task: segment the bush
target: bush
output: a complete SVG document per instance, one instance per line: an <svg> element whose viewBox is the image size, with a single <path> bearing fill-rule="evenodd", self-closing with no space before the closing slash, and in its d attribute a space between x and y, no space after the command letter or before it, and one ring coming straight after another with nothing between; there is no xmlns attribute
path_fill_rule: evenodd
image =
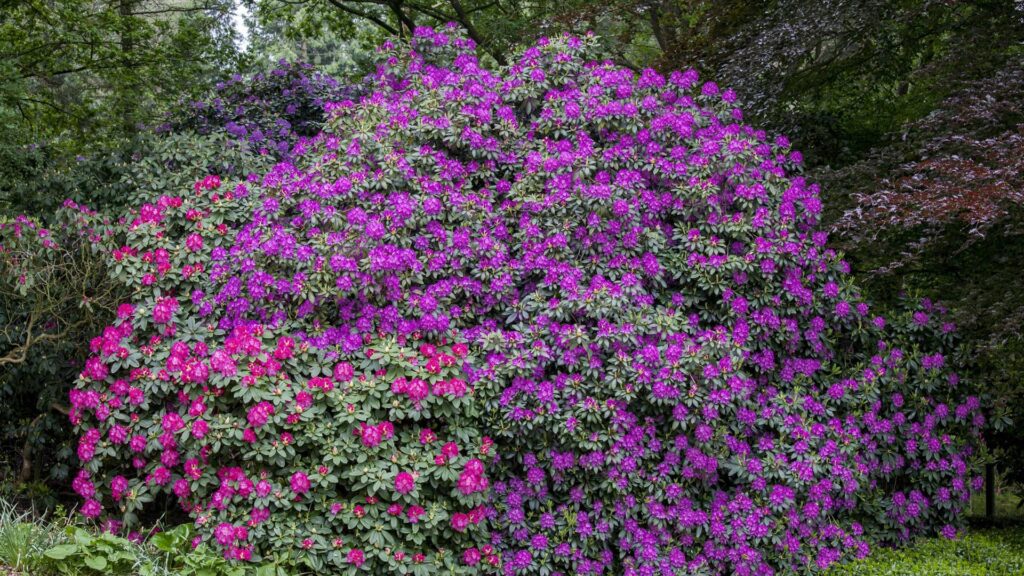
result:
<svg viewBox="0 0 1024 576"><path fill-rule="evenodd" d="M138 205L169 190L182 189L207 174L238 177L267 171L281 155L316 131L325 118L323 106L328 99L343 99L350 90L302 65L282 63L273 71L242 82L235 79L219 86L217 93L175 112L161 131L140 133L131 141L64 164L45 147L31 148L32 162L14 162L11 166L32 167L31 172L10 178L11 189L0 191L0 210L23 208L40 217L0 218L0 368L0 423L0 477L10 473L17 481L67 482L70 447L65 403L70 385L80 372L89 353L89 341L113 319L116 305L128 297L124 284L108 275L118 270L120 256L106 259L121 244L105 245L124 236L115 217L126 205ZM273 126L273 138L282 146L260 151L265 139L253 138L259 129L269 133ZM238 125L248 126L250 131L239 137ZM80 208L87 201L91 209Z"/></svg>
<svg viewBox="0 0 1024 576"><path fill-rule="evenodd" d="M236 73L227 81L216 84L214 95L206 99L181 104L161 130L189 131L201 134L228 133L236 144L241 144L256 153L280 159L290 157L293 147L299 139L312 137L319 133L325 120L324 108L326 104L351 99L356 93L353 87L340 84L336 79L316 71L308 64L282 61L273 70L248 77Z"/></svg>
<svg viewBox="0 0 1024 576"><path fill-rule="evenodd" d="M899 542L926 532L952 536L976 478L970 478L982 418L979 401L946 365L953 329L929 301L887 320L873 315L817 226L818 189L797 176L801 157L788 144L744 125L733 94L688 73L633 72L589 59L593 38L544 40L499 73L481 69L468 39L423 28L409 45L386 44L368 97L331 106L327 132L293 150L294 158L245 181L205 177L190 190L165 190L130 213L117 250L119 277L135 294L99 338L71 397L82 468L74 483L86 514L116 529L170 498L193 517L201 540L240 560L291 562L348 573L649 574L679 572L750 574L822 570L842 559L865 556L872 541Z"/></svg>

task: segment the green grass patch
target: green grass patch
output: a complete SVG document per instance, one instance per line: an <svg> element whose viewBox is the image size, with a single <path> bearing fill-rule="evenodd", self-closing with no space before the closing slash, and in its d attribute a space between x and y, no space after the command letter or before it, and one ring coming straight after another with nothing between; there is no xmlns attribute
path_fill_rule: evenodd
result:
<svg viewBox="0 0 1024 576"><path fill-rule="evenodd" d="M65 520L59 521L55 518L48 522L41 520L32 513L20 510L4 499L0 499L0 574L46 574L50 564L43 554L46 550L65 541L64 531L69 523Z"/></svg>
<svg viewBox="0 0 1024 576"><path fill-rule="evenodd" d="M829 576L1024 576L1024 526L971 530L955 540L939 538L923 538L917 540L909 546L898 549L888 549L876 548L867 559L837 567L829 572Z"/></svg>

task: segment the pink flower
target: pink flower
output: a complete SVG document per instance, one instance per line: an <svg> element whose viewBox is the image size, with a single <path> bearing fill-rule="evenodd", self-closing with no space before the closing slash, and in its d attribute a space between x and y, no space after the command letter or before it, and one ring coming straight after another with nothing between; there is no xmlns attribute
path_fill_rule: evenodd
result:
<svg viewBox="0 0 1024 576"><path fill-rule="evenodd" d="M105 379L109 372L107 366L100 357L90 357L86 362L85 369L82 373L83 377L96 381L101 381Z"/></svg>
<svg viewBox="0 0 1024 576"><path fill-rule="evenodd" d="M113 444L123 444L127 441L128 433L128 429L125 427L118 424L113 424L108 432L108 437Z"/></svg>
<svg viewBox="0 0 1024 576"><path fill-rule="evenodd" d="M267 497L271 493L272 489L272 485L268 481L264 480L260 480L256 485L255 489L257 496L262 498Z"/></svg>
<svg viewBox="0 0 1024 576"><path fill-rule="evenodd" d="M208 423L204 420L199 419L193 422L191 428L192 436L198 439L202 439L208 433L209 427Z"/></svg>
<svg viewBox="0 0 1024 576"><path fill-rule="evenodd" d="M153 311L153 321L158 324L165 324L171 321L172 315L177 309L179 305L178 301L174 298L170 297L163 297L158 299Z"/></svg>
<svg viewBox="0 0 1024 576"><path fill-rule="evenodd" d="M448 442L442 446L441 452L443 456L450 459L458 456L459 452L458 446L453 442Z"/></svg>
<svg viewBox="0 0 1024 576"><path fill-rule="evenodd" d="M290 484L292 491L298 494L303 494L309 492L310 488L310 482L308 477L303 471L296 471L290 478Z"/></svg>
<svg viewBox="0 0 1024 576"><path fill-rule="evenodd" d="M380 426L367 425L365 423L361 425L360 434L363 445L369 447L374 447L380 444L384 439L384 434Z"/></svg>
<svg viewBox="0 0 1024 576"><path fill-rule="evenodd" d="M73 488L77 494L83 498L91 498L96 492L94 484L90 480L88 472L83 469L79 471L72 483Z"/></svg>
<svg viewBox="0 0 1024 576"><path fill-rule="evenodd" d="M206 364L198 360L193 359L186 362L186 363L182 373L182 381L188 383L194 382L197 383L203 383L207 381L209 374L209 369Z"/></svg>
<svg viewBox="0 0 1024 576"><path fill-rule="evenodd" d="M296 396L296 403L299 409L304 411L312 406L313 402L313 396L309 392L303 391L299 391Z"/></svg>
<svg viewBox="0 0 1024 576"><path fill-rule="evenodd" d="M221 181L218 175L207 175L201 180L194 183L194 190L197 194L204 190L211 190L219 188L221 185Z"/></svg>
<svg viewBox="0 0 1024 576"><path fill-rule="evenodd" d="M229 523L220 523L214 530L214 539L222 546L229 546L235 541L235 527Z"/></svg>
<svg viewBox="0 0 1024 576"><path fill-rule="evenodd" d="M247 419L250 425L254 428L258 428L266 424L270 415L274 413L275 409L271 403L266 401L262 401L248 411Z"/></svg>
<svg viewBox="0 0 1024 576"><path fill-rule="evenodd" d="M347 558L348 562L352 564L358 568L364 564L365 560L364 552L359 549L353 549L348 553Z"/></svg>
<svg viewBox="0 0 1024 576"><path fill-rule="evenodd" d="M486 490L489 486L489 482L483 474L484 469L483 464L479 459L471 459L466 465L457 482L457 487L463 494L468 495L477 492Z"/></svg>
<svg viewBox="0 0 1024 576"><path fill-rule="evenodd" d="M425 510L421 506L413 505L406 509L406 515L410 523L417 523L422 515L425 514Z"/></svg>
<svg viewBox="0 0 1024 576"><path fill-rule="evenodd" d="M432 430L428 428L423 428L420 433L420 437L419 440L421 444L428 444L433 442L437 440L436 434Z"/></svg>
<svg viewBox="0 0 1024 576"><path fill-rule="evenodd" d="M141 389L136 387L129 387L128 392L129 399L129 403L133 405L139 405L143 403L145 399L145 395Z"/></svg>
<svg viewBox="0 0 1024 576"><path fill-rule="evenodd" d="M407 494L411 492L415 489L415 480L412 474L403 471L398 474L394 480L395 490L401 494Z"/></svg>
<svg viewBox="0 0 1024 576"><path fill-rule="evenodd" d="M192 252L196 252L202 249L203 245L203 239L201 235L194 233L186 238L185 244L187 249Z"/></svg>
<svg viewBox="0 0 1024 576"><path fill-rule="evenodd" d="M112 495L115 500L120 500L124 494L128 489L128 482L125 477L118 475L111 480L111 489Z"/></svg>
<svg viewBox="0 0 1024 576"><path fill-rule="evenodd" d="M425 366L428 373L433 374L438 374L441 370L441 366L440 361L438 357L433 357L428 360Z"/></svg>
<svg viewBox="0 0 1024 576"><path fill-rule="evenodd" d="M261 523L267 520L270 516L270 512L268 508L257 508L255 507L251 510L249 524L251 526L256 526Z"/></svg>
<svg viewBox="0 0 1024 576"><path fill-rule="evenodd" d="M468 515L463 513L454 513L451 518L451 525L454 530L458 532L464 532L470 524L470 520Z"/></svg>
<svg viewBox="0 0 1024 576"><path fill-rule="evenodd" d="M229 354L223 350L216 350L212 355L210 359L210 367L217 373L227 376L231 376L235 374L237 370L236 364Z"/></svg>
<svg viewBox="0 0 1024 576"><path fill-rule="evenodd" d="M179 414L175 413L167 413L162 418L162 428L164 431L173 433L182 429L185 425L183 420Z"/></svg>
<svg viewBox="0 0 1024 576"><path fill-rule="evenodd" d="M334 367L333 376L336 381L343 383L350 381L354 375L354 367L349 362L341 362Z"/></svg>
<svg viewBox="0 0 1024 576"><path fill-rule="evenodd" d="M80 510L81 514L89 518L97 518L102 512L102 505L96 500L88 499L83 505Z"/></svg>
<svg viewBox="0 0 1024 576"><path fill-rule="evenodd" d="M117 317L122 320L129 318L134 314L134 306L128 303L123 303L118 306L117 311Z"/></svg>
<svg viewBox="0 0 1024 576"><path fill-rule="evenodd" d="M190 493L190 486L187 480L183 479L178 479L173 486L173 491L179 499L183 499L187 498Z"/></svg>
<svg viewBox="0 0 1024 576"><path fill-rule="evenodd" d="M185 461L185 474L194 479L198 479L202 475L202 471L200 467L200 463L198 459L192 458Z"/></svg>
<svg viewBox="0 0 1024 576"><path fill-rule="evenodd" d="M405 392L409 398L413 403L418 405L421 401L428 397L430 393L430 385L425 381L421 379L411 379L405 388Z"/></svg>

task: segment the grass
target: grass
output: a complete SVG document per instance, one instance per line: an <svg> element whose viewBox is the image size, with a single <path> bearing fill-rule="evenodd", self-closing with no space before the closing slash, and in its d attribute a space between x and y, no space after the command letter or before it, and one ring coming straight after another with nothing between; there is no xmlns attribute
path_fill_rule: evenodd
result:
<svg viewBox="0 0 1024 576"><path fill-rule="evenodd" d="M44 521L31 512L20 511L12 504L0 498L0 574L38 574L47 572L46 560L43 554L45 550L66 540L65 530L69 520L65 519L59 520Z"/></svg>
<svg viewBox="0 0 1024 576"><path fill-rule="evenodd" d="M0 497L0 576L47 576L63 574L93 574L97 572L82 572L66 562L47 557L45 552L61 545L75 544L74 519L61 509L45 518L31 511L22 510ZM167 569L165 561L161 566L161 556L149 547L130 543L125 540L124 545L129 548L126 552L130 555L134 567L117 574L133 574L142 573L142 568L147 566L146 576L172 576L173 572Z"/></svg>
<svg viewBox="0 0 1024 576"><path fill-rule="evenodd" d="M827 576L1024 576L1024 508L1018 507L1021 499L1006 489L997 493L994 519L985 518L985 498L983 493L974 493L968 511L968 521L971 525L963 535L952 541L942 538L920 538L908 546L897 549L875 548L867 559L837 567L829 572Z"/></svg>
<svg viewBox="0 0 1024 576"><path fill-rule="evenodd" d="M876 549L864 560L840 566L829 572L830 576L1024 576L1024 526L969 530L965 535L954 540L935 538L918 539L913 545L899 549Z"/></svg>
<svg viewBox="0 0 1024 576"><path fill-rule="evenodd" d="M1016 495L1005 491L996 494L995 505L995 516L999 519L1017 519L1024 520L1024 507L1019 506L1021 499ZM968 518L980 518L985 516L985 496L983 492L977 492L972 494L968 514Z"/></svg>

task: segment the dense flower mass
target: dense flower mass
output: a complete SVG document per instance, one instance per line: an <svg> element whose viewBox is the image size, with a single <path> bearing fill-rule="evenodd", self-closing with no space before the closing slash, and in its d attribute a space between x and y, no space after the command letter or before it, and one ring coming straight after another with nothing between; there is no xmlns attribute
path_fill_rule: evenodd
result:
<svg viewBox="0 0 1024 576"><path fill-rule="evenodd" d="M969 475L982 423L979 405L943 359L952 333L932 303L887 321L871 312L816 225L821 206L815 186L788 174L801 163L787 141L745 126L733 94L688 73L639 73L589 59L592 38L545 39L500 72L481 69L471 42L447 30L420 29L409 45L385 45L369 96L331 104L327 129L265 175L172 191L138 209L115 252L139 296L101 337L72 397L82 468L74 483L90 515L134 516L161 494L174 500L193 517L202 537L238 560L283 557L346 573L547 574L553 575L756 574L822 570L839 560L865 555L872 541L897 541L925 531L951 534L977 480Z"/></svg>

